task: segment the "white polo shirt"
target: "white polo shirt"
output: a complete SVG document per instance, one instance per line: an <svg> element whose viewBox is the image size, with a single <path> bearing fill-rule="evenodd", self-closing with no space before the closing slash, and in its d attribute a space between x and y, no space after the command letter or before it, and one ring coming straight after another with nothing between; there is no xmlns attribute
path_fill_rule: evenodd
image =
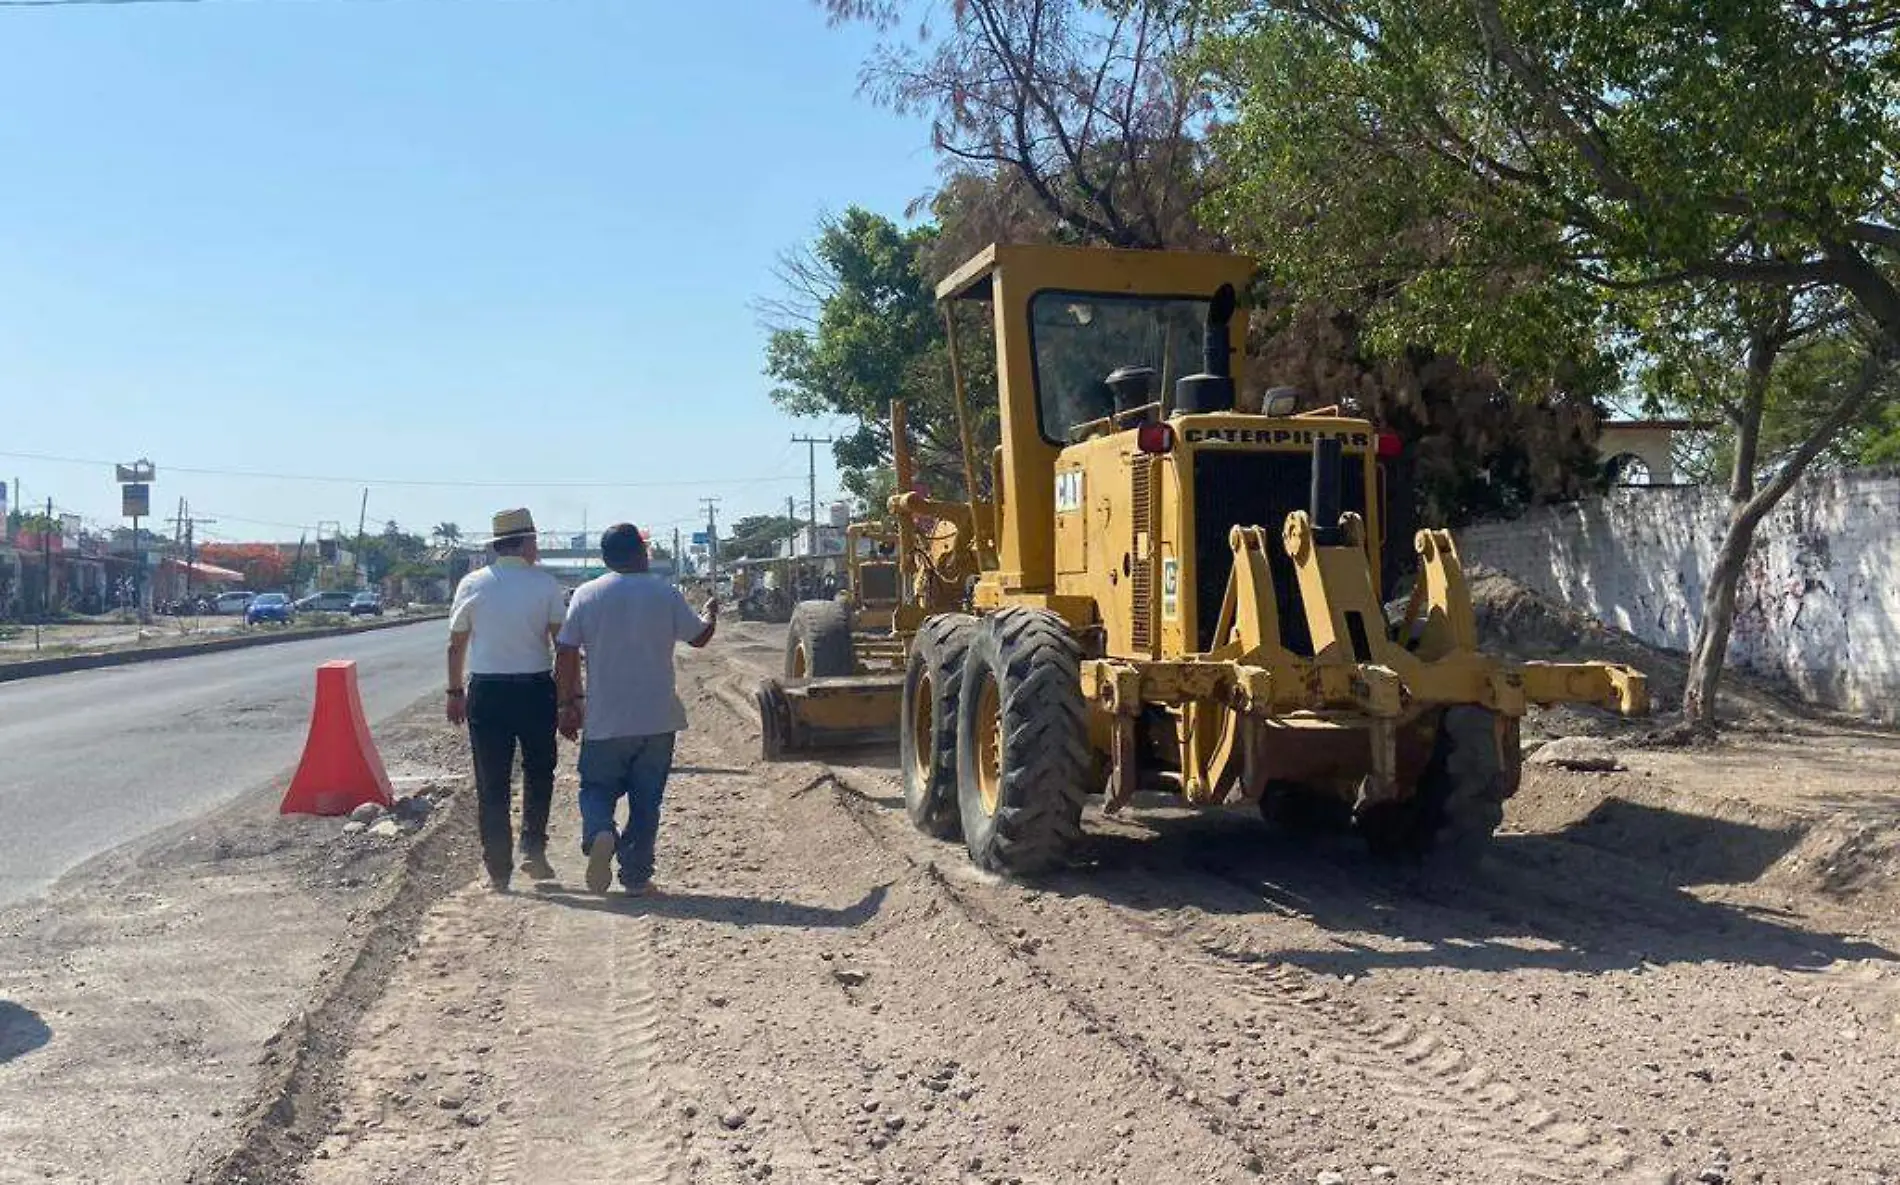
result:
<svg viewBox="0 0 1900 1185"><path fill-rule="evenodd" d="M449 621L452 634L471 633L467 666L470 675L545 673L552 669L549 627L561 625L566 615L564 590L554 576L516 556L500 556L489 566L468 574L456 587Z"/></svg>

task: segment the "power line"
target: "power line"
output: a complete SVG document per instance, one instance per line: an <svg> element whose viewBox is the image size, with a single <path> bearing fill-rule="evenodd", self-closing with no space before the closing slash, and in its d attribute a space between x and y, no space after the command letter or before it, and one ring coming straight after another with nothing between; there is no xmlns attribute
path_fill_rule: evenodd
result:
<svg viewBox="0 0 1900 1185"><path fill-rule="evenodd" d="M166 471L181 474L259 480L402 487L470 489L547 489L684 488L708 486L753 485L801 480L805 476L795 473L741 478L686 479L661 481L505 480L476 481L462 480L403 479L279 473L168 465ZM0 451L0 457L54 463L94 466L115 464L97 459L20 452ZM61 2L79 2L75 0L57 0ZM9 0L0 0L1 7Z"/></svg>

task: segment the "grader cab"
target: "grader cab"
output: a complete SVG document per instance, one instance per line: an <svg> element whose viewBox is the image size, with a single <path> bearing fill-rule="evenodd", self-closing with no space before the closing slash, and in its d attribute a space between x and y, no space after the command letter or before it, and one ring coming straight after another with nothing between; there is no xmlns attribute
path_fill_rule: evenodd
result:
<svg viewBox="0 0 1900 1185"><path fill-rule="evenodd" d="M1079 836L1084 799L1101 793L1107 812L1122 810L1139 790L1168 791L1196 805L1252 800L1270 815L1304 799L1336 802L1380 850L1468 858L1483 850L1518 782L1520 720L1530 703L1585 702L1636 715L1648 710L1644 676L1614 663L1509 663L1481 653L1465 578L1447 531L1417 533L1418 575L1408 606L1391 619L1379 598L1385 476L1397 439L1334 409L1300 411L1290 393L1270 391L1259 413L1237 410L1236 300L1254 266L1235 255L995 245L938 286L955 353L954 303L985 302L994 321L1002 445L989 460L991 499L946 504L909 492L893 498L898 595L872 631L838 607L800 605L791 625L786 680L768 680L759 693L768 756L898 733L907 811L917 827L942 838L960 837L979 866L1026 876L1060 867ZM953 363L967 490L981 489L961 373ZM911 489L902 406L894 410L899 489Z"/></svg>

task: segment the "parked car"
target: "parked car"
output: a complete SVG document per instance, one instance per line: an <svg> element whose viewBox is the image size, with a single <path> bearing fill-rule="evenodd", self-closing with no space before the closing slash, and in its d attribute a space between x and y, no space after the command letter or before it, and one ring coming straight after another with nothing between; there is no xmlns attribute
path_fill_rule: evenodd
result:
<svg viewBox="0 0 1900 1185"><path fill-rule="evenodd" d="M231 590L218 594L212 603L212 612L221 615L233 615L245 613L249 604L256 595L254 592L242 590Z"/></svg>
<svg viewBox="0 0 1900 1185"><path fill-rule="evenodd" d="M268 622L289 624L294 620L295 609L288 597L281 593L264 593L253 598L246 607L245 618L247 626Z"/></svg>
<svg viewBox="0 0 1900 1185"><path fill-rule="evenodd" d="M350 610L355 595L347 590L330 590L316 593L295 602L295 608L300 611L342 613Z"/></svg>
<svg viewBox="0 0 1900 1185"><path fill-rule="evenodd" d="M372 615L383 616L384 608L379 595L368 590L356 594L349 603L348 610L352 616Z"/></svg>

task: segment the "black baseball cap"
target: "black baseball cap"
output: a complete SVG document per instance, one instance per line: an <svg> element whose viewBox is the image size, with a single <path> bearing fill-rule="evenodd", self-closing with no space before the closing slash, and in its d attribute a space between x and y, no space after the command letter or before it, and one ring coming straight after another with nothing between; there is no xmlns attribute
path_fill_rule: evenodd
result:
<svg viewBox="0 0 1900 1185"><path fill-rule="evenodd" d="M620 570L630 566L646 555L645 543L637 527L630 523L613 524L603 532L601 538L602 558L610 568Z"/></svg>

